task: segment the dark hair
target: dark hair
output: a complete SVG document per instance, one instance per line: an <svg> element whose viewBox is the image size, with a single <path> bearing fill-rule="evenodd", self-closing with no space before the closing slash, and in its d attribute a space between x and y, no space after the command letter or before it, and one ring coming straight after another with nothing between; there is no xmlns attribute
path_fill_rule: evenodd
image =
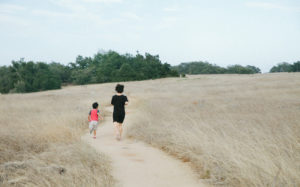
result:
<svg viewBox="0 0 300 187"><path fill-rule="evenodd" d="M117 83L115 90L119 93L123 93L124 87L124 85L118 84Z"/></svg>
<svg viewBox="0 0 300 187"><path fill-rule="evenodd" d="M98 103L96 102L92 104L93 109L96 109L98 107Z"/></svg>

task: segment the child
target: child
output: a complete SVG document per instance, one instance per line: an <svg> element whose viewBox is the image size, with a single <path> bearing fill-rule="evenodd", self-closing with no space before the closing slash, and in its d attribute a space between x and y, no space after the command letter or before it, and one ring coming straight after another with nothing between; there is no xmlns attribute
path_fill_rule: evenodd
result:
<svg viewBox="0 0 300 187"><path fill-rule="evenodd" d="M123 129L122 128L122 124L124 120L125 116L125 109L124 105L126 105L128 104L128 100L126 96L122 94L124 89L124 85L117 84L115 89L117 93L117 94L112 97L111 103L114 107L113 114L113 122L115 126L115 130L116 138L117 140L121 140L122 133Z"/></svg>
<svg viewBox="0 0 300 187"><path fill-rule="evenodd" d="M93 138L96 139L96 132L98 125L98 117L99 115L100 119L103 119L101 115L99 114L100 112L98 109L98 103L96 102L92 104L93 109L91 110L90 110L88 118L89 124L90 133L91 135L93 131L94 133L94 134Z"/></svg>

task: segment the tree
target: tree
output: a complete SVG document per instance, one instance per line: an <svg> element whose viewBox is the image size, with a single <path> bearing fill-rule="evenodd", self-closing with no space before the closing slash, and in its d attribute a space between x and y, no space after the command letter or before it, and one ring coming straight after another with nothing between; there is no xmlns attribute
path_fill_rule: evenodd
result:
<svg viewBox="0 0 300 187"><path fill-rule="evenodd" d="M300 72L300 61L296 61L298 62L293 63L293 65L291 65L291 68L293 72Z"/></svg>
<svg viewBox="0 0 300 187"><path fill-rule="evenodd" d="M7 93L12 89L14 88L14 83L12 75L11 68L5 66L1 66L3 67L0 67L0 93Z"/></svg>
<svg viewBox="0 0 300 187"><path fill-rule="evenodd" d="M71 76L71 68L69 66L65 66L59 63L53 62L49 64L49 68L51 72L59 76L60 79L62 83L66 83L70 82Z"/></svg>
<svg viewBox="0 0 300 187"><path fill-rule="evenodd" d="M71 75L71 79L73 83L80 85L82 85L86 84L91 83L91 77L90 70L88 69L80 69L76 70L73 70Z"/></svg>
<svg viewBox="0 0 300 187"><path fill-rule="evenodd" d="M39 91L44 90L48 90L57 89L61 88L61 80L59 74L58 75L57 72L52 72L49 65L45 63L40 62L36 64L35 64L37 71L37 72L35 75L34 80L32 84L33 89Z"/></svg>
<svg viewBox="0 0 300 187"><path fill-rule="evenodd" d="M136 80L136 74L132 67L127 63L124 63L121 67L117 73L117 77L115 81L129 81Z"/></svg>
<svg viewBox="0 0 300 187"><path fill-rule="evenodd" d="M261 72L260 69L254 66L251 66L249 65L245 67L240 65L233 65L229 66L226 68L221 67L214 64L211 64L207 62L198 61L200 62L194 62L182 63L179 65L172 68L182 74L222 74L226 73L245 74L259 73Z"/></svg>
<svg viewBox="0 0 300 187"><path fill-rule="evenodd" d="M0 67L1 72L0 80L1 78L0 89L1 93L18 92L32 92L44 90L57 89L61 88L61 81L59 75L55 72L51 71L48 64L40 62L36 63L32 62L33 61L26 62L22 59L18 61L12 61L12 66L6 67Z"/></svg>
<svg viewBox="0 0 300 187"><path fill-rule="evenodd" d="M13 93L22 93L26 92L26 86L25 82L21 80L22 81L16 81L18 82L14 84L14 89L11 89L10 92Z"/></svg>
<svg viewBox="0 0 300 187"><path fill-rule="evenodd" d="M75 64L75 67L79 69L85 69L89 67L92 63L92 59L89 57L85 57L85 58L80 55L78 56L77 56Z"/></svg>
<svg viewBox="0 0 300 187"><path fill-rule="evenodd" d="M277 64L278 65L272 67L270 71L271 73L276 72L291 72L292 70L292 65L286 62L284 62Z"/></svg>
<svg viewBox="0 0 300 187"><path fill-rule="evenodd" d="M248 65L245 67L249 69L253 71L251 72L255 74L256 73L261 73L261 72L260 68L254 66Z"/></svg>

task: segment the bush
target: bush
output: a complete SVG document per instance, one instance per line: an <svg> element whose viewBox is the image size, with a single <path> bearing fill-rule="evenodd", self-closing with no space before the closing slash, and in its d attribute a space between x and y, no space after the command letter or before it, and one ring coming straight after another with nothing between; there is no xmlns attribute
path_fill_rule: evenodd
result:
<svg viewBox="0 0 300 187"><path fill-rule="evenodd" d="M203 62L199 61L200 62L195 62L181 63L180 65L176 66L173 67L173 69L178 71L181 75L182 73L187 74L222 74L226 73L233 74L248 74L261 73L261 71L258 67L252 66L249 65L245 67L240 65L233 65L229 66L226 68L221 67L214 64L211 64L207 62Z"/></svg>

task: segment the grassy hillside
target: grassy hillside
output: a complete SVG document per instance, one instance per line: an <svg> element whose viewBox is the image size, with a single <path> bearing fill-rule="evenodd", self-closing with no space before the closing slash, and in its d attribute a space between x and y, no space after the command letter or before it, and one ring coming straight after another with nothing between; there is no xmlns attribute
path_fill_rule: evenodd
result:
<svg viewBox="0 0 300 187"><path fill-rule="evenodd" d="M130 102L128 113L125 120L127 136L139 139L158 147L192 165L195 172L209 183L216 185L243 186L300 186L300 73L286 73L282 74L242 75L212 75L190 76L186 78L173 78L125 83L125 90ZM114 93L115 83L68 87L61 90L27 94L0 95L0 186L4 185L45 186L111 186L114 182L110 174L110 163L108 158L102 154L98 154L80 140L83 130L87 128L86 118L91 104L95 101L100 102L100 110L109 105L111 97Z"/></svg>
<svg viewBox="0 0 300 187"><path fill-rule="evenodd" d="M140 104L135 113L129 117L135 123L128 131L128 136L142 140L160 148L191 164L200 177L213 185L246 186L300 186L300 73L286 74L242 75L217 75L191 76L185 79L168 79L138 83L131 88L140 100Z"/></svg>
<svg viewBox="0 0 300 187"><path fill-rule="evenodd" d="M105 97L92 86L89 88L79 86L66 88L58 91L51 91L28 94L22 94L0 95L0 181L0 186L9 186L13 185L20 186L112 186L114 181L110 173L110 160L104 155L96 153L96 151L81 141L81 136L87 128L87 115L92 103L100 98ZM100 110L103 106L103 103L101 103Z"/></svg>

